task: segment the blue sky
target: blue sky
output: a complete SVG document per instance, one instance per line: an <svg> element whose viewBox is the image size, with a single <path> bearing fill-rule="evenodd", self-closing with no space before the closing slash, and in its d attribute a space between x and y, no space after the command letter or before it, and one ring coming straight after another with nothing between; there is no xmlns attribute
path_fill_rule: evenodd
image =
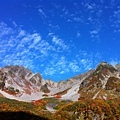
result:
<svg viewBox="0 0 120 120"><path fill-rule="evenodd" d="M44 79L51 79L55 81L65 80L73 76L87 71L94 68L98 64L102 61L106 61L112 64L120 63L120 15L120 0L0 0L0 67L8 65L21 65L32 70L34 72L40 72Z"/></svg>

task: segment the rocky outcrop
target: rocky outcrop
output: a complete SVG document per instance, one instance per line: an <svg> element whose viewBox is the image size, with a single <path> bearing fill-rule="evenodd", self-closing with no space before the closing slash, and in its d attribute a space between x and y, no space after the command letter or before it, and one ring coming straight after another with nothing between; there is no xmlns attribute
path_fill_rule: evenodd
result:
<svg viewBox="0 0 120 120"><path fill-rule="evenodd" d="M79 89L80 98L79 99L83 98L86 99L112 99L118 97L120 97L120 94L118 94L119 89L120 85L120 81L118 73L118 70L116 68L109 64L105 62L103 62L99 64L92 74L83 81L80 86Z"/></svg>
<svg viewBox="0 0 120 120"><path fill-rule="evenodd" d="M50 91L47 86L47 84L45 84L41 87L40 91L44 92L45 93L49 93Z"/></svg>

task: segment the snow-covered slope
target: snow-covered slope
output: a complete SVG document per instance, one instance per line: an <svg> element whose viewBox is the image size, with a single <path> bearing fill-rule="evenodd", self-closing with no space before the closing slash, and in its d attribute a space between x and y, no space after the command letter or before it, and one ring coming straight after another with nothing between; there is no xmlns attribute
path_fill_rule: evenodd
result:
<svg viewBox="0 0 120 120"><path fill-rule="evenodd" d="M44 81L40 75L40 74L37 73L37 74L32 73L30 70L23 68L25 67L19 66L8 66L6 67L1 69L0 72L0 83L4 85L2 86L0 86L2 91L0 91L0 93L4 96L8 98L13 98L21 100L26 101L37 99L40 99L44 93L40 92L40 88L42 85L42 81Z"/></svg>

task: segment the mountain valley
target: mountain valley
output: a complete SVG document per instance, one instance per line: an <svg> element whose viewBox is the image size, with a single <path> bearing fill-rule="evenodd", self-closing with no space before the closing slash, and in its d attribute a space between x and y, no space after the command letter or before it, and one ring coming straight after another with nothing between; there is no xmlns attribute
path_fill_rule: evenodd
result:
<svg viewBox="0 0 120 120"><path fill-rule="evenodd" d="M27 69L22 66L7 66L3 68L0 69L0 106L1 112L6 112L4 111L13 112L18 112L20 111L29 113L37 115L49 120L57 120L55 119L62 120L74 120L72 119L79 120L116 120L120 120L120 66L118 63L115 67L111 65L106 62L101 62L96 68L87 72L71 78L65 81L55 82L51 80L46 80L38 73L34 74L33 72L28 69ZM109 108L109 112L107 111Z"/></svg>

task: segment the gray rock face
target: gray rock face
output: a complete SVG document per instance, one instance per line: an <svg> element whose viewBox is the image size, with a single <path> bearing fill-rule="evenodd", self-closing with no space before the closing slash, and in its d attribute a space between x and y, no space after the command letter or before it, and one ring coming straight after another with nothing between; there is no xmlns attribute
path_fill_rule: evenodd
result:
<svg viewBox="0 0 120 120"><path fill-rule="evenodd" d="M14 66L7 66L4 68L2 69L4 70L11 73L12 74L14 74L24 78L29 72L29 74L32 73L29 69L27 69L22 66L16 66L18 65Z"/></svg>
<svg viewBox="0 0 120 120"><path fill-rule="evenodd" d="M36 85L39 86L41 86L42 82L42 76L38 73L36 74L29 79L30 81L31 82Z"/></svg>
<svg viewBox="0 0 120 120"><path fill-rule="evenodd" d="M47 84L44 84L41 88L40 90L45 93L49 93L50 91L47 86Z"/></svg>

